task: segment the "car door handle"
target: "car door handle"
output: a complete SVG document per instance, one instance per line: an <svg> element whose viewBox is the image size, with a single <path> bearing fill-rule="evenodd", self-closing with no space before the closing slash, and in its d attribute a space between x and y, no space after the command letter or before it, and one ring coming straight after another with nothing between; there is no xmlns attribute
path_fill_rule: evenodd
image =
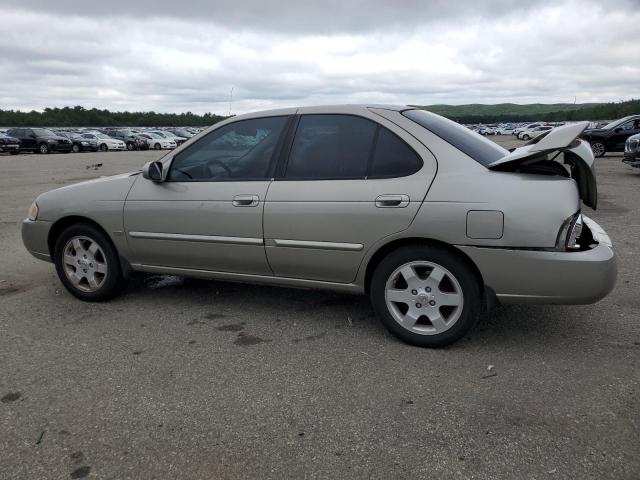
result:
<svg viewBox="0 0 640 480"><path fill-rule="evenodd" d="M399 195L381 195L376 198L375 203L376 207L381 208L403 208L408 206L410 200L408 195Z"/></svg>
<svg viewBox="0 0 640 480"><path fill-rule="evenodd" d="M253 207L259 205L259 197L256 195L238 195L233 198L233 206L240 207Z"/></svg>

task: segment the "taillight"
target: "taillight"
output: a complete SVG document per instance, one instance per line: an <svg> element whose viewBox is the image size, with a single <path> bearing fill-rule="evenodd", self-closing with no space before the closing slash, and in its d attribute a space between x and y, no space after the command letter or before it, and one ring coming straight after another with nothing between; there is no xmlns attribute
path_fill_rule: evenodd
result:
<svg viewBox="0 0 640 480"><path fill-rule="evenodd" d="M581 213L577 213L566 220L561 228L558 236L557 245L558 249L569 251L580 250L581 246L578 242L581 236L583 227L583 219Z"/></svg>

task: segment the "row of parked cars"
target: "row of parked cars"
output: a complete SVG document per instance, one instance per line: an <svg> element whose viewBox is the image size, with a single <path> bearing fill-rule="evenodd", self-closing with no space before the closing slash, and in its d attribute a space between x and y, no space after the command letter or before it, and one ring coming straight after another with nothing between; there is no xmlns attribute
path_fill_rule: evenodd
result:
<svg viewBox="0 0 640 480"><path fill-rule="evenodd" d="M609 152L625 152L638 158L638 140L640 136L640 115L631 115L617 120L606 122L592 122L586 130L582 133L581 137L590 143L595 157L600 157ZM522 140L526 141L531 140L563 124L559 123L544 123L539 122L524 124L505 124L490 126L467 126L482 135L513 135Z"/></svg>
<svg viewBox="0 0 640 480"><path fill-rule="evenodd" d="M21 127L0 130L0 152L8 152L12 154L17 154L23 152L37 152L43 154L54 152L69 153L69 152L102 151L146 150L151 149L173 149L180 145L203 130L202 128L189 128L183 127L155 129L123 128L77 129L65 129L29 128Z"/></svg>

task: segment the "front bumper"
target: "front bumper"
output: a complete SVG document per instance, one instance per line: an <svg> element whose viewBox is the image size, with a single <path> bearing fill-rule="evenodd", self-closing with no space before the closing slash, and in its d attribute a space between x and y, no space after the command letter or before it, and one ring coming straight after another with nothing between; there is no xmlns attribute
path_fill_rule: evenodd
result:
<svg viewBox="0 0 640 480"><path fill-rule="evenodd" d="M47 221L37 220L33 221L28 219L25 219L22 224L22 237L23 243L28 251L35 257L39 259L51 262L52 260L49 252L48 239L49 233L52 223Z"/></svg>
<svg viewBox="0 0 640 480"><path fill-rule="evenodd" d="M638 152L631 153L629 152L625 152L624 155L622 162L629 165L633 167L640 168L640 151Z"/></svg>
<svg viewBox="0 0 640 480"><path fill-rule="evenodd" d="M0 144L0 152L17 152L21 149L19 144Z"/></svg>
<svg viewBox="0 0 640 480"><path fill-rule="evenodd" d="M598 243L595 247L588 250L576 252L516 249L489 248L466 246L457 247L467 254L479 269L485 284L493 290L500 302L505 303L587 304L594 303L608 295L614 287L617 275L616 259L611 240L606 233L595 221L583 216L585 227L589 228Z"/></svg>

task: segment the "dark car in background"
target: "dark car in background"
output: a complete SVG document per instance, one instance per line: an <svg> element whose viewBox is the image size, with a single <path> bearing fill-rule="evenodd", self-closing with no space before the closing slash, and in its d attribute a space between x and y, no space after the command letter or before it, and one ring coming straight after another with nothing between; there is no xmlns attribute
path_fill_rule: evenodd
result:
<svg viewBox="0 0 640 480"><path fill-rule="evenodd" d="M58 132L59 135L64 137L68 139L72 142L72 151L75 153L83 152L87 151L96 152L98 151L98 145L97 141L89 139L83 138L80 134L73 132Z"/></svg>
<svg viewBox="0 0 640 480"><path fill-rule="evenodd" d="M194 136L194 134L184 128L172 128L174 129L169 129L167 130L179 137L185 138L188 139Z"/></svg>
<svg viewBox="0 0 640 480"><path fill-rule="evenodd" d="M601 128L585 130L581 137L589 142L593 151L595 157L600 157L609 152L623 152L625 147L625 143L628 138L636 134L640 133L640 115L632 115L614 121Z"/></svg>
<svg viewBox="0 0 640 480"><path fill-rule="evenodd" d="M636 168L640 168L640 134L636 134L628 138L625 144L624 155L623 162L631 166Z"/></svg>
<svg viewBox="0 0 640 480"><path fill-rule="evenodd" d="M124 141L126 145L127 150L131 151L134 150L148 150L149 146L148 142L143 138L139 136L139 133L134 131L130 129L113 129L106 129L102 132L114 138Z"/></svg>
<svg viewBox="0 0 640 480"><path fill-rule="evenodd" d="M11 154L15 154L19 153L20 145L20 141L18 138L1 133L0 134L0 153L7 152Z"/></svg>
<svg viewBox="0 0 640 480"><path fill-rule="evenodd" d="M68 153L72 151L72 143L69 139L59 135L48 129L42 128L15 128L9 130L7 133L8 136L14 137L20 140L20 151L29 151L38 152L42 154L46 154L52 152L59 152Z"/></svg>

